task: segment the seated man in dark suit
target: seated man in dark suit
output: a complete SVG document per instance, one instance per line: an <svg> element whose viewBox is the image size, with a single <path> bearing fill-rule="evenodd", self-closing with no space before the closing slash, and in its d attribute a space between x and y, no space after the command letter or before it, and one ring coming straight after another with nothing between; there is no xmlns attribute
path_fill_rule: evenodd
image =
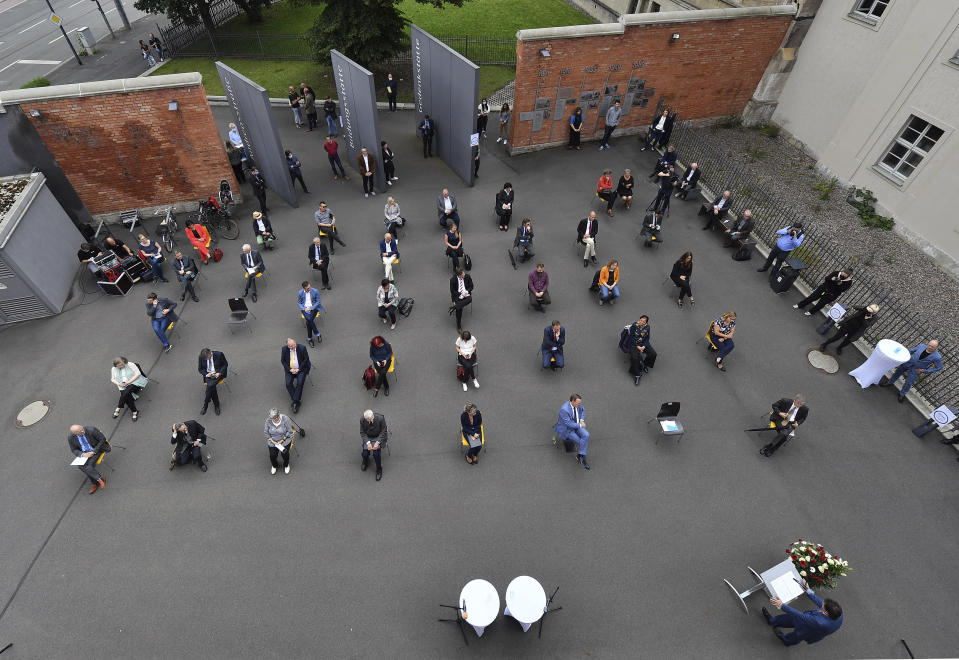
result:
<svg viewBox="0 0 959 660"><path fill-rule="evenodd" d="M707 216L707 221L702 230L709 230L717 223L721 222L725 217L732 205L731 193L728 189L715 198L711 204L705 204L699 213Z"/></svg>
<svg viewBox="0 0 959 660"><path fill-rule="evenodd" d="M738 221L732 222L729 227L724 230L726 237L723 247L730 247L736 244L740 244L748 238L754 226L751 210L747 209L743 213Z"/></svg>
<svg viewBox="0 0 959 660"><path fill-rule="evenodd" d="M257 294L256 279L258 275L265 271L265 265L260 254L257 250L252 250L250 244L243 244L241 254L241 263L244 268L244 274L246 281L243 297L246 297L252 288L252 300L255 304L257 300Z"/></svg>
<svg viewBox="0 0 959 660"><path fill-rule="evenodd" d="M205 388L204 399L201 410L201 416L207 412L209 403L213 402L216 415L220 415L221 410L217 387L228 375L228 363L224 353L205 348L200 351L198 362L198 371L201 375Z"/></svg>
<svg viewBox="0 0 959 660"><path fill-rule="evenodd" d="M303 386L306 378L310 371L311 365L308 350L305 346L296 343L292 338L288 338L285 345L281 350L281 363L284 369L286 387L292 401L292 410L295 414L299 410Z"/></svg>
<svg viewBox="0 0 959 660"><path fill-rule="evenodd" d="M843 621L842 607L832 599L821 600L803 579L803 585L806 589L806 595L817 605L819 609L800 612L776 598L770 598L771 604L781 609L784 613L772 618L765 607L762 608L762 613L767 623L773 627L774 634L787 646L795 645L805 640L809 644L816 643L839 629ZM784 634L778 627L793 628L792 632Z"/></svg>
<svg viewBox="0 0 959 660"><path fill-rule="evenodd" d="M174 469L177 465L185 465L194 461L202 472L206 472L208 468L203 459L201 445L205 445L207 440L204 427L193 419L173 425L171 433L171 445L175 445L173 456L171 457L170 470Z"/></svg>
<svg viewBox="0 0 959 660"><path fill-rule="evenodd" d="M322 289L329 290L332 288L329 282L328 270L329 266L329 252L327 247L322 241L318 236L313 239L313 243L309 246L308 251L309 262L314 270L321 271Z"/></svg>
<svg viewBox="0 0 959 660"><path fill-rule="evenodd" d="M680 178L677 187L676 197L685 200L689 192L695 189L701 174L697 163L693 162Z"/></svg>
<svg viewBox="0 0 959 660"><path fill-rule="evenodd" d="M79 425L72 425L68 437L68 445L72 453L77 457L83 457L87 459L83 464L78 466L91 482L89 494L93 494L100 488L105 488L105 481L96 468L97 463L101 455L111 451L110 445L100 430L95 427L86 427Z"/></svg>
<svg viewBox="0 0 959 660"><path fill-rule="evenodd" d="M517 229L513 244L520 262L521 263L525 262L532 258L535 254L532 248L533 236L533 231L531 225L531 220L528 218L524 218L521 224ZM515 263L512 253L510 253L511 262Z"/></svg>
<svg viewBox="0 0 959 660"><path fill-rule="evenodd" d="M175 253L175 258L172 263L175 275L177 279L181 284L181 301L184 301L187 294L189 294L194 302L199 302L193 286L193 281L197 278L198 269L192 257L185 257L179 249Z"/></svg>
<svg viewBox="0 0 959 660"><path fill-rule="evenodd" d="M551 325L544 329L541 349L543 365L543 369L550 368L555 369L564 367L564 358L565 328L563 328L558 320L554 320Z"/></svg>
<svg viewBox="0 0 959 660"><path fill-rule="evenodd" d="M380 481L382 477L381 451L388 441L388 431L384 415L375 413L371 410L365 410L360 422L361 450L361 472L368 468L370 455L372 454L376 467L375 481Z"/></svg>
<svg viewBox="0 0 959 660"><path fill-rule="evenodd" d="M770 415L770 428L774 428L777 432L777 436L769 443L760 449L759 453L764 456L769 457L791 437L795 436L795 431L805 420L808 414L808 408L805 404L803 395L797 393L792 399L784 398L773 403Z"/></svg>
<svg viewBox="0 0 959 660"><path fill-rule="evenodd" d="M449 283L451 298L451 305L449 309L449 314L452 315L455 313L457 329L462 330L461 326L463 309L472 303L471 293L474 287L471 276L465 272L464 268L457 268L453 277L451 277Z"/></svg>
<svg viewBox="0 0 959 660"><path fill-rule="evenodd" d="M445 228L448 227L449 220L453 222L461 229L461 224L457 209L456 199L448 190L444 188L441 194L437 199L437 211L440 225Z"/></svg>

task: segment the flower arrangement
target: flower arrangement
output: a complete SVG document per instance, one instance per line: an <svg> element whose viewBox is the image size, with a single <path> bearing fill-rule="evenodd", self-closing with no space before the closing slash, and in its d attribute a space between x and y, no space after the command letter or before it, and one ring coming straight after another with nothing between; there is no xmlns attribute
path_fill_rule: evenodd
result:
<svg viewBox="0 0 959 660"><path fill-rule="evenodd" d="M849 566L848 562L827 552L823 546L800 538L786 549L786 553L792 561L800 575L804 578L811 588L820 587L830 589L835 588L839 577L846 576L846 571L852 570Z"/></svg>

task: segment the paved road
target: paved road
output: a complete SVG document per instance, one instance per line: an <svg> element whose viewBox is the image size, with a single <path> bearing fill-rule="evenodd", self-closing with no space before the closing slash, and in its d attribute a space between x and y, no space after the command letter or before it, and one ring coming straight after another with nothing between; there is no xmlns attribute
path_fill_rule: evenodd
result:
<svg viewBox="0 0 959 660"><path fill-rule="evenodd" d="M44 0L0 0L0 89L13 89L36 77L45 75L66 60L71 60L73 56L58 27L49 20L50 12ZM96 41L109 33L94 0L51 0L54 8L63 21L63 25L71 39L75 39L71 33L78 28L89 27ZM154 26L152 22L142 22L143 28L130 33L123 29L113 0L100 0L104 12L118 38L115 43L124 45L130 52L130 58L137 57L137 40L147 34ZM134 8L132 0L124 0L123 6L130 23L149 15ZM92 64L98 57L84 58L84 65Z"/></svg>

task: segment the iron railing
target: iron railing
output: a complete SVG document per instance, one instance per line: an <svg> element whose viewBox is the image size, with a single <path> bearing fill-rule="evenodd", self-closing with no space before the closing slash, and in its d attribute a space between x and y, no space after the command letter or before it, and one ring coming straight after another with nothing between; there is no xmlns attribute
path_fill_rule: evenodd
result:
<svg viewBox="0 0 959 660"><path fill-rule="evenodd" d="M956 404L959 399L959 366L952 354L955 336L936 319L934 306L915 309L894 293L890 287L869 273L868 264L851 259L828 238L817 231L815 222L797 213L797 205L788 200L777 199L766 191L757 175L717 146L688 121L677 121L670 139L681 161L687 163L696 161L702 173L700 181L716 194L724 190L731 190L733 199L732 211L738 215L747 208L751 210L755 224L752 236L770 246L775 243L776 231L800 221L804 222L805 239L801 246L792 252L791 256L801 259L806 266L799 278L811 287L818 286L830 272L847 266L855 269L854 286L838 300L844 307L865 306L873 303L882 304L877 321L867 329L863 339L873 346L882 338L894 339L909 348L934 338L940 339L944 365L943 370L928 377L921 377L912 388L934 408L944 404Z"/></svg>
<svg viewBox="0 0 959 660"><path fill-rule="evenodd" d="M186 23L179 21L173 21L165 27L157 26L164 48L174 56L180 56L183 49L197 41L207 33L207 27L199 20L194 23ZM214 27L219 27L240 14L243 10L232 0L215 0L210 6L210 13Z"/></svg>

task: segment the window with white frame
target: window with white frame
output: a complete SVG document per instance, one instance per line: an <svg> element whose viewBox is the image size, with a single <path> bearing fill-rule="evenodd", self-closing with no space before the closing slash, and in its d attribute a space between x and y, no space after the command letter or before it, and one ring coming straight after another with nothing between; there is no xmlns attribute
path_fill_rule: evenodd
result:
<svg viewBox="0 0 959 660"><path fill-rule="evenodd" d="M911 116L878 164L879 167L901 181L907 180L922 160L930 152L945 131L916 116Z"/></svg>
<svg viewBox="0 0 959 660"><path fill-rule="evenodd" d="M891 0L856 0L850 15L850 16L873 25L877 24L884 14Z"/></svg>

